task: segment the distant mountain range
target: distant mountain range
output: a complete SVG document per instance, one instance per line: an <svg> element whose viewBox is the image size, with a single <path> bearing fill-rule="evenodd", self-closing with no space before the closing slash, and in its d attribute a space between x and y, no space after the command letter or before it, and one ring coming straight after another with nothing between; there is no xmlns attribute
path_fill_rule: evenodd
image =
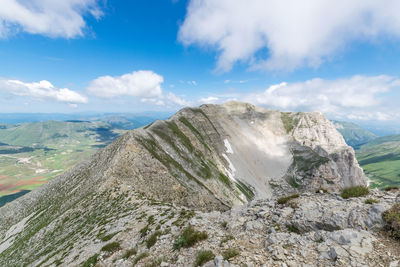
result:
<svg viewBox="0 0 400 267"><path fill-rule="evenodd" d="M349 145L353 146L356 152L356 156L360 165L371 180L371 186L382 188L389 186L400 186L400 135L394 135L379 137L359 126L353 123L335 121L334 123L336 128L343 136Z"/></svg>
<svg viewBox="0 0 400 267"><path fill-rule="evenodd" d="M338 121L334 121L335 126L338 131L342 134L345 139L347 144L351 146L356 148L358 146L362 144L364 144L378 137L374 134L356 124L349 122Z"/></svg>
<svg viewBox="0 0 400 267"><path fill-rule="evenodd" d="M121 114L93 115L89 117L58 114L54 115L48 114L37 115L7 114L8 121L19 121L15 124L0 123L0 206L21 195L20 190L29 191L42 185L56 176L61 174L77 163L86 159L95 152L111 142L128 130L147 125L157 119L163 119L165 115L160 114L161 117L154 117L143 115ZM47 118L69 119L65 121L50 120L46 121L35 121ZM21 122L21 120L30 120L30 122ZM0 118L5 115L0 113Z"/></svg>
<svg viewBox="0 0 400 267"><path fill-rule="evenodd" d="M86 160L34 191L26 194L0 208L0 266L263 266L347 266L367 263L373 266L385 266L392 260L398 260L393 243L384 239L379 231L384 227L381 214L397 201L392 192L368 192L367 180L355 157L354 151L344 140L333 124L319 112L293 113L262 109L246 103L229 102L222 105L203 105L198 108L185 108L167 120L159 120L147 126L129 131Z"/></svg>

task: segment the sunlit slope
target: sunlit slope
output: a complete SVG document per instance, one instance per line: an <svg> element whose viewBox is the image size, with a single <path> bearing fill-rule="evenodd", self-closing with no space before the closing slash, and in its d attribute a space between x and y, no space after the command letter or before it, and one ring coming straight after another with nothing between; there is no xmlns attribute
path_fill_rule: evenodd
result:
<svg viewBox="0 0 400 267"><path fill-rule="evenodd" d="M38 122L24 123L16 125L4 125L0 130L0 196L16 193L22 190L31 190L45 183L52 178L60 174L77 163L87 158L96 151L116 138L124 131L113 129L109 124L101 122L86 122L78 121L70 122L49 121L45 122Z"/></svg>
<svg viewBox="0 0 400 267"><path fill-rule="evenodd" d="M373 187L383 187L392 185L396 185L400 186L400 135L394 135L392 136L380 137L361 146L356 152L360 164L370 179Z"/></svg>

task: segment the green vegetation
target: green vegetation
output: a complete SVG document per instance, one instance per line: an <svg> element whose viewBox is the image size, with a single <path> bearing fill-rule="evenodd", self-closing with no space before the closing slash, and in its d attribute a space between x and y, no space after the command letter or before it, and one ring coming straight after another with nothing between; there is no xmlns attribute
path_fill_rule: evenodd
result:
<svg viewBox="0 0 400 267"><path fill-rule="evenodd" d="M227 186L230 187L231 185L230 179L227 176L220 172L218 178L219 180Z"/></svg>
<svg viewBox="0 0 400 267"><path fill-rule="evenodd" d="M238 180L235 182L236 186L245 196L248 202L252 201L254 199L255 195L253 191L249 186Z"/></svg>
<svg viewBox="0 0 400 267"><path fill-rule="evenodd" d="M119 233L117 232L113 233L112 233L103 237L101 237L101 241L105 242L110 240L117 234Z"/></svg>
<svg viewBox="0 0 400 267"><path fill-rule="evenodd" d="M212 151L206 143L203 136L201 134L185 117L180 117L179 120L181 122L192 131L207 150Z"/></svg>
<svg viewBox="0 0 400 267"><path fill-rule="evenodd" d="M136 264L143 259L149 256L150 255L146 252L144 252L135 257L134 262L133 260L134 265Z"/></svg>
<svg viewBox="0 0 400 267"><path fill-rule="evenodd" d="M130 258L132 256L137 254L137 249L135 248L133 248L128 250L123 254L123 258L126 259Z"/></svg>
<svg viewBox="0 0 400 267"><path fill-rule="evenodd" d="M149 225L146 225L145 227L140 230L141 237L144 237L150 229L149 230Z"/></svg>
<svg viewBox="0 0 400 267"><path fill-rule="evenodd" d="M297 125L299 121L299 119L294 116L296 115L289 112L282 112L281 115L281 119L287 134L291 133L292 131Z"/></svg>
<svg viewBox="0 0 400 267"><path fill-rule="evenodd" d="M229 260L239 255L240 253L237 249L233 248L230 248L226 250L222 253L222 255L224 259L225 260Z"/></svg>
<svg viewBox="0 0 400 267"><path fill-rule="evenodd" d="M222 228L226 228L227 226L227 221L223 221L221 224L221 226Z"/></svg>
<svg viewBox="0 0 400 267"><path fill-rule="evenodd" d="M291 200L299 197L299 194L295 194L288 196L279 198L277 201L278 204L285 204Z"/></svg>
<svg viewBox="0 0 400 267"><path fill-rule="evenodd" d="M146 241L146 246L148 249L152 247L157 241L159 236L163 235L162 234L162 232L158 231L154 232Z"/></svg>
<svg viewBox="0 0 400 267"><path fill-rule="evenodd" d="M111 242L113 243L109 243L102 247L101 251L109 252L113 252L117 251L121 249L120 244L119 242Z"/></svg>
<svg viewBox="0 0 400 267"><path fill-rule="evenodd" d="M203 250L199 251L196 257L194 264L195 267L200 266L209 261L213 260L215 257L214 253L212 251L208 250Z"/></svg>
<svg viewBox="0 0 400 267"><path fill-rule="evenodd" d="M379 203L379 201L375 199L370 198L364 201L366 202L363 203L367 204L371 204L370 205L377 203Z"/></svg>
<svg viewBox="0 0 400 267"><path fill-rule="evenodd" d="M301 232L295 225L291 224L287 225L286 226L287 230L290 232L297 233L295 234L300 234Z"/></svg>
<svg viewBox="0 0 400 267"><path fill-rule="evenodd" d="M59 175L76 164L86 159L100 148L103 147L126 131L114 128L109 124L102 122L95 122L75 121L73 122L48 121L44 122L33 122L14 125L8 125L4 128L0 128L0 177L3 186L0 192L0 197L12 194L16 197L21 196L15 193L24 190L32 190L42 185L53 178ZM2 199L3 202L13 200L11 199Z"/></svg>
<svg viewBox="0 0 400 267"><path fill-rule="evenodd" d="M399 204L395 204L389 209L382 214L382 217L385 222L385 229L393 236L400 239L400 204L398 203Z"/></svg>
<svg viewBox="0 0 400 267"><path fill-rule="evenodd" d="M189 227L185 228L177 239L175 239L173 247L174 250L179 250L182 248L187 248L192 246L198 242L204 240L208 238L208 234L206 232L202 232L195 230L193 226L187 226Z"/></svg>
<svg viewBox="0 0 400 267"><path fill-rule="evenodd" d="M167 122L168 127L172 130L173 134L179 138L184 146L187 147L190 152L193 152L194 148L190 140L179 128L175 122L171 121L172 122Z"/></svg>
<svg viewBox="0 0 400 267"><path fill-rule="evenodd" d="M343 189L341 196L345 199L356 197L360 197L365 196L369 194L369 190L367 187L361 186L353 186L355 187L351 187Z"/></svg>
<svg viewBox="0 0 400 267"><path fill-rule="evenodd" d="M86 261L82 264L82 267L94 267L97 263L99 254L96 254L92 256Z"/></svg>
<svg viewBox="0 0 400 267"><path fill-rule="evenodd" d="M359 146L356 150L356 156L361 166L366 174L371 180L371 188L382 188L396 186L400 187L400 135L395 135L393 136L389 136L377 138L363 145Z"/></svg>

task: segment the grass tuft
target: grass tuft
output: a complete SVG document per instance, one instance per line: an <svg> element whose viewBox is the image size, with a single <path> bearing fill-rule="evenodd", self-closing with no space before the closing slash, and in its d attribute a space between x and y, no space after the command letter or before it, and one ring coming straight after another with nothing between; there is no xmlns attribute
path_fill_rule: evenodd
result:
<svg viewBox="0 0 400 267"><path fill-rule="evenodd" d="M370 198L366 200L365 199L365 204L370 204L370 205L375 203L379 203L379 201L375 199Z"/></svg>
<svg viewBox="0 0 400 267"><path fill-rule="evenodd" d="M204 240L208 238L208 234L206 232L202 232L195 230L193 226L188 226L188 227L184 229L180 235L174 242L173 249L175 250L179 250L184 247L185 248L191 247L192 246L198 242Z"/></svg>
<svg viewBox="0 0 400 267"><path fill-rule="evenodd" d="M96 254L92 256L86 261L82 264L82 267L92 267L96 265L97 263L99 254Z"/></svg>
<svg viewBox="0 0 400 267"><path fill-rule="evenodd" d="M134 265L136 264L143 259L149 256L149 254L150 253L144 252L135 257L134 262L133 260Z"/></svg>
<svg viewBox="0 0 400 267"><path fill-rule="evenodd" d="M382 215L382 217L385 223L385 229L394 237L400 239L400 203L396 204L394 204L391 208L385 211Z"/></svg>
<svg viewBox="0 0 400 267"><path fill-rule="evenodd" d="M128 250L123 254L123 258L126 259L130 258L132 256L137 254L137 250L136 248L132 248Z"/></svg>
<svg viewBox="0 0 400 267"><path fill-rule="evenodd" d="M240 253L237 249L231 248L230 248L226 250L222 253L222 255L224 259L224 260L228 260L235 257L239 255Z"/></svg>
<svg viewBox="0 0 400 267"><path fill-rule="evenodd" d="M299 194L295 194L288 196L279 198L277 201L278 204L285 204L291 200L299 197Z"/></svg>
<svg viewBox="0 0 400 267"><path fill-rule="evenodd" d="M214 253L212 251L208 250L203 250L199 251L196 257L194 264L195 267L200 266L209 261L213 260L215 257Z"/></svg>
<svg viewBox="0 0 400 267"><path fill-rule="evenodd" d="M363 186L356 186L352 187L349 187L342 190L341 196L345 199L356 197L360 197L365 196L369 194L369 190L367 187Z"/></svg>
<svg viewBox="0 0 400 267"><path fill-rule="evenodd" d="M109 252L113 252L117 251L121 249L120 244L119 242L111 242L113 243L109 243L102 247L101 251Z"/></svg>
<svg viewBox="0 0 400 267"><path fill-rule="evenodd" d="M150 236L146 242L146 245L148 249L152 247L157 241L159 236L163 235L161 231L157 231L155 232Z"/></svg>

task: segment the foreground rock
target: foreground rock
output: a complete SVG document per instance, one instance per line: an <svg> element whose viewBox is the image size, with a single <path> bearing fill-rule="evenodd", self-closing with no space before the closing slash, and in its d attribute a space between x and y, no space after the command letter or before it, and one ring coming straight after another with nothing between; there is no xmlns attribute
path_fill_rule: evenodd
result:
<svg viewBox="0 0 400 267"><path fill-rule="evenodd" d="M8 250L6 254L1 254L0 260L1 266L14 266L29 262L32 267L40 264L51 265L73 266L83 264L95 256L98 266L187 266L192 266L199 251L210 250L217 256L204 266L388 266L400 260L400 243L383 235L381 231L383 224L381 212L400 200L397 192L383 193L375 190L367 197L345 200L334 194L304 194L283 205L277 204L276 199L267 199L254 201L244 206L238 206L226 212L205 212L195 211L169 204L143 199L138 195L125 200L123 187L113 190L114 197L110 199L109 214L105 219L98 218L82 226L81 213L71 214L63 219L63 228L59 229L57 221L53 222L50 227L42 229L44 237L49 230L52 234L53 240L42 240L40 236L34 236L32 241L25 238L26 246L19 244L24 253ZM190 225L197 231L208 233L208 237L190 247L174 250L174 244L184 229ZM27 222L37 220L39 213L34 213L24 221L14 226L8 234L9 242L21 242L19 232L31 229ZM235 251L237 255L227 260L221 258L228 251ZM370 197L380 202L371 205L364 203ZM111 250L105 249L106 245L111 243L115 245ZM115 205L122 211L114 215ZM75 225L81 225L78 233ZM0 248L4 248L8 244L3 243ZM136 253L126 254L134 249ZM154 244L150 241L155 235ZM70 241L63 243L66 237Z"/></svg>

